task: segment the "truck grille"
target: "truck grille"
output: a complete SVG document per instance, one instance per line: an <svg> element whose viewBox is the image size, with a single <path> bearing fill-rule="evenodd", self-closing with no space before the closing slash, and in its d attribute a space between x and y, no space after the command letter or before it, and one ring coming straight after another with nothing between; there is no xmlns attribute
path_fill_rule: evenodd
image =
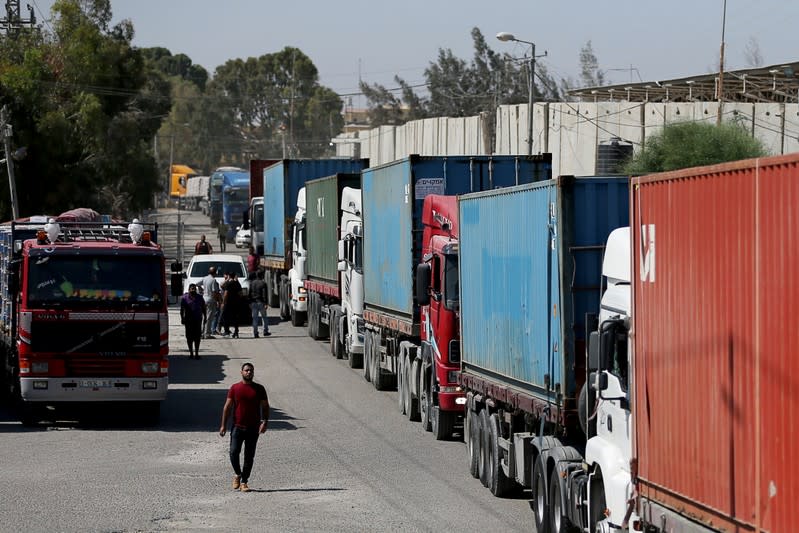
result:
<svg viewBox="0 0 799 533"><path fill-rule="evenodd" d="M160 346L160 322L132 321L128 322L106 321L52 321L42 322L34 321L31 327L31 347L34 352L51 352L60 353L121 355L139 353L158 353Z"/></svg>
<svg viewBox="0 0 799 533"><path fill-rule="evenodd" d="M68 358L66 361L66 375L73 377L109 377L125 375L125 361L117 359L96 359Z"/></svg>

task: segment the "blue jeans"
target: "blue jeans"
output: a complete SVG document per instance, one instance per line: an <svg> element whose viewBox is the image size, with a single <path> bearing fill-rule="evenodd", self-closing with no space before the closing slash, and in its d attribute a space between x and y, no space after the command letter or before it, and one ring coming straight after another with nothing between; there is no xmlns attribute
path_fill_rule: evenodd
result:
<svg viewBox="0 0 799 533"><path fill-rule="evenodd" d="M234 426L230 433L230 461L237 476L240 476L240 481L244 483L248 481L253 465L257 442L259 435L258 428L245 429ZM244 450L244 460L243 467L240 463L240 456L243 444Z"/></svg>
<svg viewBox="0 0 799 533"><path fill-rule="evenodd" d="M268 318L264 302L254 301L251 304L252 324L254 335L258 335L258 331L259 317L263 320L263 331L265 335L268 331Z"/></svg>

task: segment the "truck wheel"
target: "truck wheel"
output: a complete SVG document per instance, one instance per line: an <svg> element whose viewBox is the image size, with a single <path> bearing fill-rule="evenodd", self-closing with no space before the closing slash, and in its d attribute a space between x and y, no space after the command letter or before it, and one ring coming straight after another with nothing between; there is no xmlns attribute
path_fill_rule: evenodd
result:
<svg viewBox="0 0 799 533"><path fill-rule="evenodd" d="M347 354L348 362L350 368L357 369L362 367L364 363L364 356L363 352L357 354L347 350Z"/></svg>
<svg viewBox="0 0 799 533"><path fill-rule="evenodd" d="M412 379L414 379L410 357L406 354L405 358L404 375L407 393L405 398L406 402L406 414L409 420L415 422L420 420L419 403L418 399L414 397L411 388Z"/></svg>
<svg viewBox="0 0 799 533"><path fill-rule="evenodd" d="M404 365L405 361L404 354L404 350L401 350L399 369L397 376L397 392L398 404L400 413L404 415L406 414L405 409L406 402L405 399L406 391L405 389L406 385L404 377Z"/></svg>
<svg viewBox="0 0 799 533"><path fill-rule="evenodd" d="M472 477L479 478L479 445L478 441L479 433L478 426L479 420L476 415L476 412L467 407L464 423L464 434L467 445L469 460L469 470Z"/></svg>
<svg viewBox="0 0 799 533"><path fill-rule="evenodd" d="M346 333L346 329L339 331L339 325L341 324L338 320L335 322L336 326L336 331L334 336L331 336L331 341L333 344L333 354L336 359L342 359L345 351L344 345L341 341L341 339Z"/></svg>
<svg viewBox="0 0 799 533"><path fill-rule="evenodd" d="M550 533L549 525L550 527L546 466L543 460L543 456L539 454L535 461L531 478L532 498L532 502L536 531L539 533Z"/></svg>
<svg viewBox="0 0 799 533"><path fill-rule="evenodd" d="M330 325L330 333L329 338L330 352L332 356L336 357L336 347L338 324L338 315L332 308L329 313Z"/></svg>
<svg viewBox="0 0 799 533"><path fill-rule="evenodd" d="M419 403L420 401L421 423L423 429L428 432L432 431L431 418L431 412L432 408L429 387L429 380L426 379L424 370L423 373L422 379L420 379L420 396Z"/></svg>
<svg viewBox="0 0 799 533"><path fill-rule="evenodd" d="M589 496L589 510L588 523L589 527L588 531L592 532L599 531L605 531L609 529L602 528L599 524L607 519L605 513L606 503L604 487L601 473L597 476L595 476L591 482L591 490Z"/></svg>
<svg viewBox="0 0 799 533"><path fill-rule="evenodd" d="M490 460L488 442L490 436L488 422L489 424L489 416L487 408L482 408L479 414L479 432L478 436L479 442L479 478L484 487L489 487L490 481Z"/></svg>
<svg viewBox="0 0 799 533"><path fill-rule="evenodd" d="M265 277L267 286L267 298L269 307L273 308L277 308L280 306L279 289L279 283L277 287L273 286L275 282L274 277L270 272L267 272Z"/></svg>
<svg viewBox="0 0 799 533"><path fill-rule="evenodd" d="M370 367L371 360L372 332L370 331L366 331L364 340L363 361L363 374L364 378L368 383L371 380Z"/></svg>
<svg viewBox="0 0 799 533"><path fill-rule="evenodd" d="M505 496L509 493L512 486L512 481L505 474L501 464L502 449L499 444L499 439L501 435L499 418L498 414L494 413L489 418L489 436L488 440L489 444L490 463L491 467L490 472L490 481L489 488L493 495L499 497Z"/></svg>
<svg viewBox="0 0 799 533"><path fill-rule="evenodd" d="M286 320L290 319L290 297L289 293L290 289L289 282L287 276L281 276L279 284L279 306L281 319Z"/></svg>
<svg viewBox="0 0 799 533"><path fill-rule="evenodd" d="M432 406L431 421L432 431L436 440L447 440L451 438L454 427L455 418L454 414L450 412L442 411L439 406Z"/></svg>
<svg viewBox="0 0 799 533"><path fill-rule="evenodd" d="M568 533L573 530L571 524L566 514L564 504L562 488L562 479L558 473L557 469L553 469L549 485L549 506L550 528L550 533Z"/></svg>

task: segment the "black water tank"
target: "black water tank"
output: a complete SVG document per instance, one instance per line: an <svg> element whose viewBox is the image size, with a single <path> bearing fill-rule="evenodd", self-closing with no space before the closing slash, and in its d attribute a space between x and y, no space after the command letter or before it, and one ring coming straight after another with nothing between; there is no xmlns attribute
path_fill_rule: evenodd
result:
<svg viewBox="0 0 799 533"><path fill-rule="evenodd" d="M596 170L596 175L620 175L623 163L633 154L633 145L629 142L623 140L617 137L614 137L606 141L599 142L597 153Z"/></svg>

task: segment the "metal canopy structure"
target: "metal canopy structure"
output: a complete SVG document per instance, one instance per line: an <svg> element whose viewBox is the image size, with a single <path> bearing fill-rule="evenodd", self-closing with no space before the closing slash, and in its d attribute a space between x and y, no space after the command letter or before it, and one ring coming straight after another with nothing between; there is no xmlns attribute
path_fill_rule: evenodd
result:
<svg viewBox="0 0 799 533"><path fill-rule="evenodd" d="M568 92L570 96L589 102L621 101L636 102L703 102L719 100L718 86L719 72L675 79L575 89ZM723 81L723 102L774 103L799 103L799 61L751 69L725 71Z"/></svg>

